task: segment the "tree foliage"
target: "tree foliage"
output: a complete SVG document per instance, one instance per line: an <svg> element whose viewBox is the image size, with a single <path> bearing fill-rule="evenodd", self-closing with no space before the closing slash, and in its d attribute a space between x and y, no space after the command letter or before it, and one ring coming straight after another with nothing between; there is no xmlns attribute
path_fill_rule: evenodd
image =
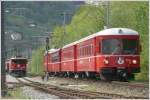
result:
<svg viewBox="0 0 150 100"><path fill-rule="evenodd" d="M148 2L112 2L111 7L110 21L111 27L125 27L133 29L139 32L141 41L142 49L143 47L141 54L141 73L139 73L136 77L136 79L144 80L148 80L148 76L149 74L148 69L149 71L148 53L149 53L148 48L149 44L148 43L148 13L149 9L148 6Z"/></svg>
<svg viewBox="0 0 150 100"><path fill-rule="evenodd" d="M140 73L136 75L136 79L141 80L148 80L148 9L148 2L133 2L129 1L131 2L110 2L110 6L109 23L110 28L113 27L121 27L130 28L135 30L139 32L141 39L141 44L143 49L141 53L141 73ZM70 24L66 26L66 34L62 35L64 31L63 32L63 27L56 27L54 31L54 34L58 36L58 37L53 38L52 41L55 41L55 43L52 42L53 45L56 45L56 47L61 47L60 43L62 43L62 41L66 41L62 44L64 45L70 43L86 36L90 34L92 34L99 31L103 29L104 23L104 14L105 10L103 5L100 5L97 7L93 5L87 5L85 6L81 6L80 8L73 17L71 22Z"/></svg>
<svg viewBox="0 0 150 100"><path fill-rule="evenodd" d="M33 52L32 57L30 62L29 60L29 64L27 70L29 73L36 75L43 75L44 73L43 61L44 57L43 54L44 56L44 48L42 47L41 46L38 50L34 51Z"/></svg>

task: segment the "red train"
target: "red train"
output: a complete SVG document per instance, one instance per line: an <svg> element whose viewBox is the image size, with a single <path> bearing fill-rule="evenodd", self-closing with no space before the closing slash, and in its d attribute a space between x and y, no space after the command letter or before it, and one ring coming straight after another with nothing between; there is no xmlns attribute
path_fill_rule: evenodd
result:
<svg viewBox="0 0 150 100"><path fill-rule="evenodd" d="M110 28L112 29L107 29L88 36L84 38L67 45L59 49L55 50L50 50L47 56L47 53L45 53L44 58L44 63L45 73L46 71L51 75L57 75L70 76L75 77L73 76L82 77L99 77L104 80L121 80L125 81L129 79L134 77L133 73L137 73L140 72L140 53L141 49L140 42L139 37L140 39L138 32L135 31L131 29L125 28Z"/></svg>
<svg viewBox="0 0 150 100"><path fill-rule="evenodd" d="M17 57L13 58L7 59L6 64L6 71L11 74L17 76L26 76L27 61L27 59L22 57L21 57Z"/></svg>

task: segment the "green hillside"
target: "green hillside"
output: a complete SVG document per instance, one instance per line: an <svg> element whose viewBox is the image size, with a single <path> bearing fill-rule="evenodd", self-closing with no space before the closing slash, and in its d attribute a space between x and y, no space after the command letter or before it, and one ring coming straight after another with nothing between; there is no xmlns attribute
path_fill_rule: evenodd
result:
<svg viewBox="0 0 150 100"><path fill-rule="evenodd" d="M78 4L79 5L85 2L53 2L46 2L48 1L42 2L36 2L32 1L30 2L22 1L24 2L16 1L17 2L9 1L5 1L4 3L5 15L4 13L5 19L5 31L10 31L23 33L25 38L32 37L30 36L37 35L43 35L47 32L53 31L54 27L57 25L62 25L63 21L63 16L61 15L63 12L70 13L70 16L67 17L66 22L66 23L70 23L71 19L75 12L78 7L79 6L74 6ZM31 26L31 24L33 24L36 26Z"/></svg>
<svg viewBox="0 0 150 100"><path fill-rule="evenodd" d="M44 2L38 1L5 1L3 2L4 18L5 40L7 55L6 53L7 58L11 57L17 54L29 58L31 58L31 51L36 49L45 43L45 37L41 37L44 36L49 36L55 27L55 26L62 25L63 23L64 18L63 13L65 12L70 15L67 15L66 18L66 22L68 25L71 21L71 19L74 14L81 4L85 3L81 1L77 2L69 1L71 2L52 1L42 1ZM22 40L18 41L13 41L11 38L11 34L13 33L20 33L22 36Z"/></svg>

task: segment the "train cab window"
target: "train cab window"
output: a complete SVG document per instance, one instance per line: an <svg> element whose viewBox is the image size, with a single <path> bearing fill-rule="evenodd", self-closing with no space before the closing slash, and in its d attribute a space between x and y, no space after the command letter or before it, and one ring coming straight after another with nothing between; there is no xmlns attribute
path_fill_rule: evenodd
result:
<svg viewBox="0 0 150 100"><path fill-rule="evenodd" d="M122 44L121 46L121 40L119 39L104 39L102 42L102 53L105 54L120 54L121 52L122 46L121 48Z"/></svg>
<svg viewBox="0 0 150 100"><path fill-rule="evenodd" d="M18 64L26 64L27 62L27 60L25 59L13 59L12 62Z"/></svg>
<svg viewBox="0 0 150 100"><path fill-rule="evenodd" d="M102 53L105 54L117 54L115 55L120 54L137 54L138 52L138 41L134 39L104 39L102 42Z"/></svg>
<svg viewBox="0 0 150 100"><path fill-rule="evenodd" d="M52 62L58 62L59 60L59 53L53 53L52 56Z"/></svg>
<svg viewBox="0 0 150 100"><path fill-rule="evenodd" d="M122 40L123 46L123 54L137 54L138 52L138 41L134 39L124 39Z"/></svg>

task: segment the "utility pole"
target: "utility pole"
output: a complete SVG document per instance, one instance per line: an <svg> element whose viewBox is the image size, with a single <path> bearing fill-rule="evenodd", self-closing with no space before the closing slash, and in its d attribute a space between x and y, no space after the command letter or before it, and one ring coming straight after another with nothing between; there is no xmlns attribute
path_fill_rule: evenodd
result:
<svg viewBox="0 0 150 100"><path fill-rule="evenodd" d="M64 37L66 34L66 17L67 15L71 15L71 13L62 12L64 13L60 14L63 16L63 26L64 32L63 33L61 46L65 45L64 44Z"/></svg>
<svg viewBox="0 0 150 100"><path fill-rule="evenodd" d="M66 34L66 12L64 12L60 15L63 15L63 27L64 31L63 32L62 39L61 48L64 44L64 37Z"/></svg>
<svg viewBox="0 0 150 100"><path fill-rule="evenodd" d="M63 17L64 15L63 20L64 32L64 36L66 33L66 12L63 12Z"/></svg>
<svg viewBox="0 0 150 100"><path fill-rule="evenodd" d="M109 24L109 12L110 14L109 9L109 0L108 1L104 1L105 12L104 16L104 20L105 24L104 29L108 29L110 27Z"/></svg>
<svg viewBox="0 0 150 100"><path fill-rule="evenodd" d="M48 68L48 56L49 44L49 37L46 37L46 70L45 75L45 79L47 82L49 77Z"/></svg>
<svg viewBox="0 0 150 100"><path fill-rule="evenodd" d="M1 6L1 25L2 23L1 27L2 31L1 29L1 97L5 97L6 93L6 80L5 65L5 52L6 54L5 49L5 40L4 36L5 38L4 27L4 2L4 1L0 3L2 3Z"/></svg>

